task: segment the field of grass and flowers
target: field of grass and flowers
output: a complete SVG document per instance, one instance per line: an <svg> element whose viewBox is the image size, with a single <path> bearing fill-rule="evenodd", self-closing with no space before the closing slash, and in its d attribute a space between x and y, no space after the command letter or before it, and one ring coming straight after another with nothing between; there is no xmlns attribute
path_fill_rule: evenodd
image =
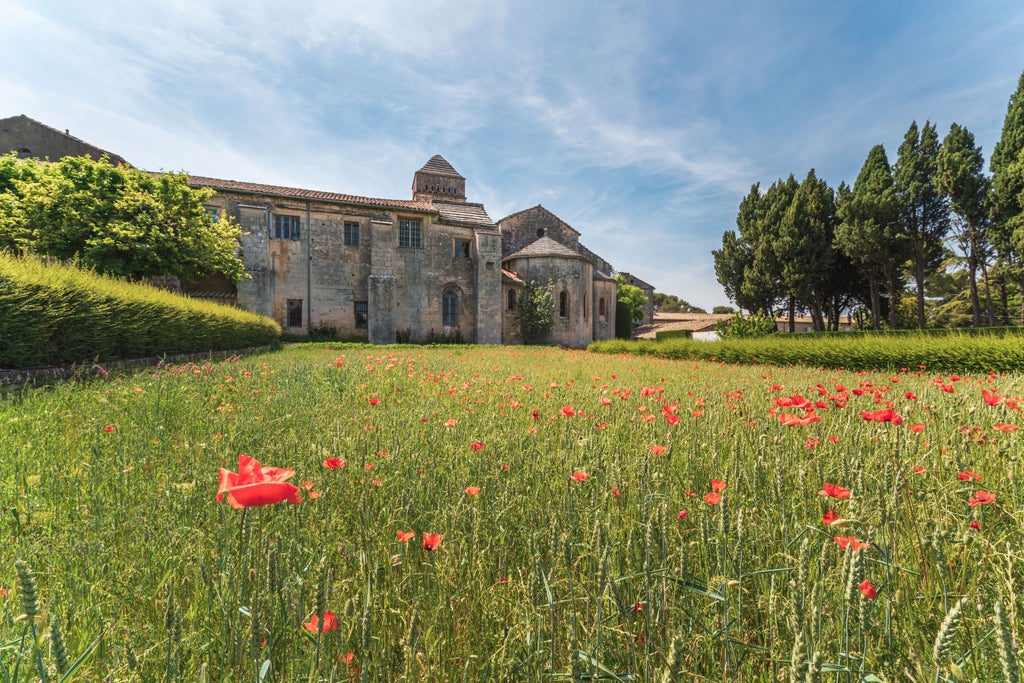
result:
<svg viewBox="0 0 1024 683"><path fill-rule="evenodd" d="M8 395L0 403L0 681L370 681L1017 680L1024 611L1020 412L1024 404L1024 374L954 376L919 370L879 373L737 365L531 348L309 345L217 363L166 367Z"/></svg>

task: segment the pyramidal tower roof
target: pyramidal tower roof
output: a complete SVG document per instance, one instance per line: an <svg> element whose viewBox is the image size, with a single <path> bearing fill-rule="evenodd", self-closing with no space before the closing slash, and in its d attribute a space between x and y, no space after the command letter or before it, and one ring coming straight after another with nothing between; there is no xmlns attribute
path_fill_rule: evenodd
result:
<svg viewBox="0 0 1024 683"><path fill-rule="evenodd" d="M415 173L412 188L414 201L428 201L441 200L461 202L466 202L465 185L465 178L454 169L451 164L440 155L434 155L424 166Z"/></svg>

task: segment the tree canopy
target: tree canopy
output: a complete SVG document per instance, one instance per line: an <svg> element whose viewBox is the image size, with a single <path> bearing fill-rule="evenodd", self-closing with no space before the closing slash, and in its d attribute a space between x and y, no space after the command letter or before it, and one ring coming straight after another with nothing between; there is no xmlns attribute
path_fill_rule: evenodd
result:
<svg viewBox="0 0 1024 683"><path fill-rule="evenodd" d="M87 157L68 157L50 164L8 155L0 158L0 249L76 262L97 272L134 279L168 274L189 280L217 272L235 282L244 275L244 266L238 255L239 225L223 215L215 219L205 206L214 191L190 187L185 173L152 174L124 165L115 166L105 158L97 161Z"/></svg>

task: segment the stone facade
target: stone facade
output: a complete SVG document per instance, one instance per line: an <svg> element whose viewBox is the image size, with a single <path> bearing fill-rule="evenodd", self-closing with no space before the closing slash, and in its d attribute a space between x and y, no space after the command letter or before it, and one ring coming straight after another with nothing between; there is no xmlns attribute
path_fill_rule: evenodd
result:
<svg viewBox="0 0 1024 683"><path fill-rule="evenodd" d="M580 244L580 233L541 205L513 214L495 224L480 204L466 201L466 180L439 154L414 173L410 200L382 199L190 175L191 186L215 190L207 208L219 216L229 216L241 225L240 254L248 276L235 286L216 276L199 283L170 283L182 293L234 300L237 305L277 320L288 334L307 334L314 328L331 328L337 335L385 344L401 339L420 341L445 337L490 344L521 342L514 316L517 295L528 283L552 284L556 305L554 326L546 342L577 347L614 336L616 296L611 264ZM68 155L108 156L118 164L124 160L23 116L0 120L0 149L54 159Z"/></svg>
<svg viewBox="0 0 1024 683"><path fill-rule="evenodd" d="M647 299L647 303L644 309L643 319L638 323L641 325L649 325L653 323L655 310L654 291L654 287L648 283L629 273L622 272L618 274L624 279L627 284L640 288Z"/></svg>

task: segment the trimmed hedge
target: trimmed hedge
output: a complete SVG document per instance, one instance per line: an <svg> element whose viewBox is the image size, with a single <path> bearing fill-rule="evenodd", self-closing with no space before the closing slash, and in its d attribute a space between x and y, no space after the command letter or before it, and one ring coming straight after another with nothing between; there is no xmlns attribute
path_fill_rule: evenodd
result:
<svg viewBox="0 0 1024 683"><path fill-rule="evenodd" d="M951 333L943 336L917 335L873 336L839 336L821 337L809 334L782 334L753 339L740 339L705 342L680 339L661 341L629 341L615 340L595 342L587 350L598 353L647 355L676 360L702 360L729 363L787 366L804 365L814 367L856 370L903 370L957 373L1018 372L1024 369L1024 344L1017 334L972 335Z"/></svg>
<svg viewBox="0 0 1024 683"><path fill-rule="evenodd" d="M23 368L46 365L105 361L264 346L280 338L280 327L271 319L233 307L188 298L147 285L124 282L69 266L44 264L36 259L0 254L0 368Z"/></svg>
<svg viewBox="0 0 1024 683"><path fill-rule="evenodd" d="M656 332L655 337L657 341L665 341L671 339L692 339L693 330L680 329L682 330L667 330Z"/></svg>

